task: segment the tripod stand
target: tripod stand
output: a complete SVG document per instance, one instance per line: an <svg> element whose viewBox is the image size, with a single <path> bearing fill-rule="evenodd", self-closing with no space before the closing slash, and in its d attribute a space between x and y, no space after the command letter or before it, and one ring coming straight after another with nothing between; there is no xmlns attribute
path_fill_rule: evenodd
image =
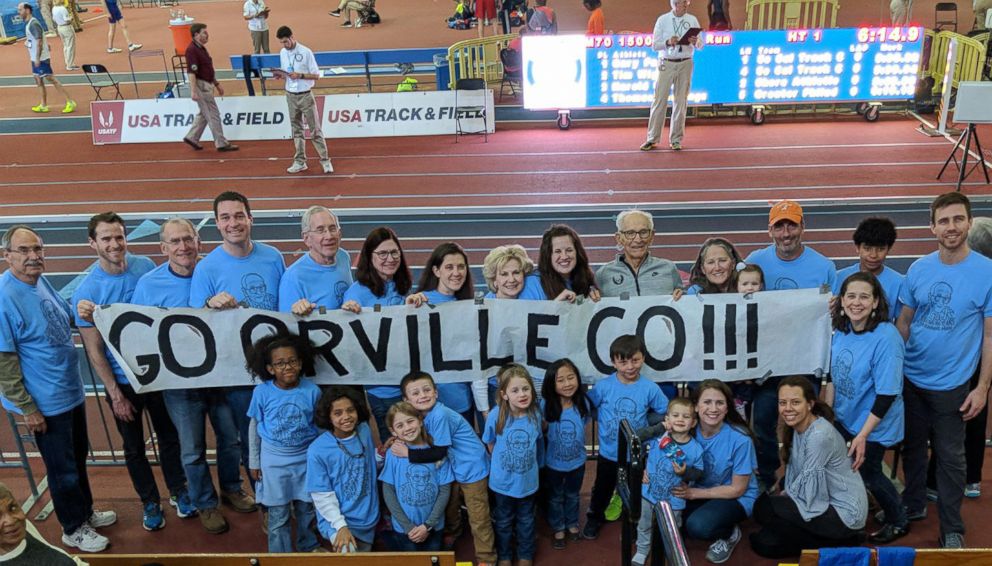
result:
<svg viewBox="0 0 992 566"><path fill-rule="evenodd" d="M981 166L987 184L991 183L988 170L984 156L974 123L969 123L965 132L960 136L958 140L937 176L938 181L953 160L959 171L959 173L956 190L960 191L963 182L976 167ZM968 157L973 142L978 156L978 162L968 168ZM963 155L959 164L956 157L956 151L963 146Z"/></svg>

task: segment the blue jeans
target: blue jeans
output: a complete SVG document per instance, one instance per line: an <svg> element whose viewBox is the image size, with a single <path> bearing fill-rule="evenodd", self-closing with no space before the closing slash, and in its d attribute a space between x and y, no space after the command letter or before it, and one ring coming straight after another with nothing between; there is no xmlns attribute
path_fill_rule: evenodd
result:
<svg viewBox="0 0 992 566"><path fill-rule="evenodd" d="M688 537L706 541L729 538L736 526L747 518L747 513L741 504L735 499L712 499L708 500L693 500L687 502L686 508L683 512L683 520Z"/></svg>
<svg viewBox="0 0 992 566"><path fill-rule="evenodd" d="M567 530L579 527L579 494L583 481L585 469L584 465L568 472L561 472L547 467L544 471L548 493L547 520L554 533Z"/></svg>
<svg viewBox="0 0 992 566"><path fill-rule="evenodd" d="M227 403L225 391L219 388L181 389L163 391L166 407L178 431L182 460L187 479L189 495L193 504L199 509L212 509L218 507L218 500L211 477L206 455L206 445L205 418L209 418L216 437L217 470L220 487L224 492L235 492L241 489L242 481L239 472L239 449L238 435L231 410Z"/></svg>
<svg viewBox="0 0 992 566"><path fill-rule="evenodd" d="M535 553L535 494L520 499L493 492L495 503L493 511L494 527L498 560L512 560L514 553L513 539L516 534L516 556L518 560L533 560Z"/></svg>
<svg viewBox="0 0 992 566"><path fill-rule="evenodd" d="M296 552L309 552L318 546L319 542L313 528L316 519L315 508L312 502L294 501L286 505L272 506L267 507L268 513L268 553L294 553L290 517L291 513L295 517L296 525Z"/></svg>
<svg viewBox="0 0 992 566"><path fill-rule="evenodd" d="M88 442L85 404L82 403L76 407L61 414L45 417L47 428L45 433L35 433L35 442L45 465L51 497L56 515L65 533L72 534L89 519L93 512L93 501L86 468L86 460L88 452Z"/></svg>
<svg viewBox="0 0 992 566"><path fill-rule="evenodd" d="M403 399L400 397L380 398L368 393L366 396L368 401L370 410L377 425L379 432L380 441L384 442L392 435L386 424L386 415L390 407Z"/></svg>
<svg viewBox="0 0 992 566"><path fill-rule="evenodd" d="M443 535L440 531L431 531L427 539L421 543L413 543L406 534L393 531L391 530L384 533L387 545L390 550L394 552L423 552L438 551L442 550Z"/></svg>
<svg viewBox="0 0 992 566"><path fill-rule="evenodd" d="M230 407L240 440L241 462L249 479L253 493L255 489L255 482L251 477L249 469L249 448L248 443L250 419L247 415L253 393L253 386L238 386L225 388L227 402Z"/></svg>

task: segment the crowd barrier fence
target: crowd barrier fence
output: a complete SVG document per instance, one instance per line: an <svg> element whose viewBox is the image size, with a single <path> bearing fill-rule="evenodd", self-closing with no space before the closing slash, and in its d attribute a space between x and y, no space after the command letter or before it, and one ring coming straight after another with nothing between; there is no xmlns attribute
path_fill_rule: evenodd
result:
<svg viewBox="0 0 992 566"><path fill-rule="evenodd" d="M837 15L840 7L839 0L749 0L746 6L747 19L744 30L800 29L831 28L837 27Z"/></svg>
<svg viewBox="0 0 992 566"><path fill-rule="evenodd" d="M977 81L982 80L990 34L987 32L974 37L970 37L950 31L935 31L927 30L926 35L931 38L931 48L928 62L921 72L921 79L933 79L932 95L937 96L941 93L945 76L947 72L947 54L952 40L957 40L956 66L952 69L951 86L956 89L960 81Z"/></svg>
<svg viewBox="0 0 992 566"><path fill-rule="evenodd" d="M503 67L499 54L518 34L510 34L493 36L463 41L453 44L448 50L448 63L450 72L449 83L449 88L453 90L458 79L484 79L487 84L501 82L503 75Z"/></svg>

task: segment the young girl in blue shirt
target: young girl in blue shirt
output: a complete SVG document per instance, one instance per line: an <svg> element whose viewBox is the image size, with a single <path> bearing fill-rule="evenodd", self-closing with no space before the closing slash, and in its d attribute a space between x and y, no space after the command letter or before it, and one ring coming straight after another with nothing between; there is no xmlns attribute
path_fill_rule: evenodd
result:
<svg viewBox="0 0 992 566"><path fill-rule="evenodd" d="M246 367L261 383L255 387L248 410L249 424L249 469L256 486L256 502L267 507L269 553L293 553L290 514L296 518L296 552L310 552L320 545L310 526L316 518L312 500L299 478L306 474L308 446L320 434L314 423L314 409L321 392L311 380L301 378L301 373L313 371L314 352L307 340L287 333L280 333L257 340L248 353Z"/></svg>
<svg viewBox="0 0 992 566"><path fill-rule="evenodd" d="M497 555L500 564L512 562L514 551L512 540L516 540L516 553L519 566L532 566L535 552L535 497L539 484L539 469L543 461L544 446L540 413L532 380L526 368L518 364L508 364L499 370L499 404L488 416L482 440L487 444L492 456L489 484L495 499L494 518Z"/></svg>
<svg viewBox="0 0 992 566"><path fill-rule="evenodd" d="M587 397L576 366L571 360L564 358L551 364L546 371L542 387L542 414L544 419L547 444L544 473L544 484L548 492L547 520L553 531L553 549L564 549L566 545L566 532L573 541L580 539L579 520L579 492L583 481L586 461L585 428L591 419L592 407Z"/></svg>

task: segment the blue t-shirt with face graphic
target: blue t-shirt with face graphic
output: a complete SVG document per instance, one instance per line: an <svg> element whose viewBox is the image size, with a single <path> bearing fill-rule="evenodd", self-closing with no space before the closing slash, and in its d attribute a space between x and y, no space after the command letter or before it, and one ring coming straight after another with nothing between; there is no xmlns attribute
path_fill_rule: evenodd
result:
<svg viewBox="0 0 992 566"><path fill-rule="evenodd" d="M419 464L410 463L409 459L396 456L387 450L384 467L378 479L395 487L396 497L403 512L414 525L423 525L429 517L438 497L440 486L452 483L454 479L449 459L445 458L438 462ZM406 533L394 515L392 519L392 526L395 532ZM444 528L444 518L443 513L439 522L432 529L439 532ZM409 446L410 450L427 447Z"/></svg>
<svg viewBox="0 0 992 566"><path fill-rule="evenodd" d="M70 323L71 317L69 305L52 287L44 276L33 286L19 280L9 270L0 275L0 352L16 353L19 359L24 386L42 415L47 417L63 414L84 402L84 394L78 368L78 356L72 340ZM20 411L4 398L2 406L20 415Z"/></svg>
<svg viewBox="0 0 992 566"><path fill-rule="evenodd" d="M575 405L563 410L558 421L547 421L546 437L547 441L547 450L545 456L545 466L556 471L570 472L586 464L585 427L592 418L588 415L583 419ZM545 401L540 399L541 414L544 415Z"/></svg>
<svg viewBox="0 0 992 566"><path fill-rule="evenodd" d="M600 448L600 456L611 461L617 461L619 424L622 419L627 419L635 431L648 425L647 416L649 410L661 414L667 412L668 398L655 383L643 377L629 384L621 383L615 373L597 382L590 390L588 396L592 405L597 408L598 437Z"/></svg>
<svg viewBox="0 0 992 566"><path fill-rule="evenodd" d="M485 447L467 421L459 414L437 401L434 406L424 417L424 426L434 442L435 446L441 447L445 446L450 447L448 454L456 481L465 484L475 482L489 476L489 458Z"/></svg>
<svg viewBox="0 0 992 566"><path fill-rule="evenodd" d="M507 415L502 432L497 435L496 426L501 407L497 406L489 413L481 439L488 444L493 444L489 486L492 491L510 497L523 498L536 492L539 485L539 470L544 460L544 445L541 432L541 417L538 411L534 411L534 418Z"/></svg>
<svg viewBox="0 0 992 566"><path fill-rule="evenodd" d="M383 296L376 296L371 289L356 281L345 292L342 303L353 300L364 309L373 307L377 304L384 306L395 306L404 304L405 297L397 292L395 281L390 280L385 283ZM400 398L402 395L399 386L383 385L365 387L366 393L380 399ZM402 376L396 376L397 384Z"/></svg>
<svg viewBox="0 0 992 566"><path fill-rule="evenodd" d="M202 308L210 298L221 292L227 292L239 302L252 308L275 311L278 307L278 294L281 277L285 271L285 264L281 254L276 248L254 240L251 253L244 257L235 257L226 252L222 245L217 247L197 264L191 283L189 305L194 308Z"/></svg>
<svg viewBox="0 0 992 566"><path fill-rule="evenodd" d="M667 433L644 444L648 447L648 457L645 467L649 480L648 484L642 484L642 497L653 505L661 501L668 501L674 510L680 510L685 508L685 500L672 495L670 490L684 482L683 477L676 474L672 464L675 460L660 445L662 438L668 437ZM679 443L672 439L670 445L681 451L681 455L677 458L679 465L685 465L687 469L692 468L704 470L703 449L698 441L691 437L686 443Z"/></svg>
<svg viewBox="0 0 992 566"><path fill-rule="evenodd" d="M340 308L345 293L353 281L351 272L350 257L346 251L339 248L333 265L322 265L317 263L309 253L305 254L287 268L281 279L278 294L280 312L290 312L293 304L304 298L316 305L331 310Z"/></svg>
<svg viewBox="0 0 992 566"><path fill-rule="evenodd" d="M376 485L377 475L374 445L368 423L358 423L355 434L346 439L338 439L328 430L312 442L307 452L306 490L310 493L322 493L333 492L336 496L343 516L352 535L365 542L373 542L375 527L379 519L379 499ZM334 540L337 530L318 512L318 531L329 540Z"/></svg>
<svg viewBox="0 0 992 566"><path fill-rule="evenodd" d="M883 266L883 270L877 277L878 280L882 287L888 308L890 319L894 321L898 317L899 305L899 296L903 282L905 277L901 274L887 266ZM832 289L833 295L839 295L841 286L846 279L851 275L860 271L860 265L856 262L855 264L839 270Z"/></svg>
<svg viewBox="0 0 992 566"><path fill-rule="evenodd" d="M818 288L825 284L832 289L836 278L836 267L832 261L808 246L804 246L803 251L799 257L790 261L786 261L779 258L776 253L774 244L753 252L745 259L746 263L759 265L763 271L766 290L778 290Z"/></svg>
<svg viewBox="0 0 992 566"><path fill-rule="evenodd" d="M904 343L894 324L886 322L878 325L874 331L861 333L835 331L832 339L831 374L835 392L833 408L836 414L835 420L854 436L858 434L868 417L877 395L893 395L897 396L882 420L869 435L868 440L888 447L902 441L904 432L904 408L902 396L903 376Z"/></svg>
<svg viewBox="0 0 992 566"><path fill-rule="evenodd" d="M736 500L745 508L746 515L750 516L759 491L755 470L757 466L756 454L753 442L747 435L737 430L725 422L716 434L709 438L704 437L699 428L696 429L695 438L703 448L703 475L697 483L698 488L707 488L732 485L734 475L749 475L748 485L744 494Z"/></svg>
<svg viewBox="0 0 992 566"><path fill-rule="evenodd" d="M470 383L438 383L437 388L440 402L455 411L463 414L473 408L473 398ZM451 302L456 300L453 295L446 295L436 290L424 291L429 304L436 305Z"/></svg>
<svg viewBox="0 0 992 566"><path fill-rule="evenodd" d="M925 390L944 391L956 388L969 380L977 366L981 353L984 319L992 316L992 260L973 251L962 261L953 265L944 265L936 251L917 260L908 271L900 299L906 307L915 310L906 347L904 371L906 377L915 385Z"/></svg>
<svg viewBox="0 0 992 566"><path fill-rule="evenodd" d="M294 453L307 446L320 434L314 422L314 411L321 394L319 387L307 378L302 378L296 387L286 390L279 388L273 380L262 382L255 387L248 410L247 415L257 421L257 432L270 448Z"/></svg>

